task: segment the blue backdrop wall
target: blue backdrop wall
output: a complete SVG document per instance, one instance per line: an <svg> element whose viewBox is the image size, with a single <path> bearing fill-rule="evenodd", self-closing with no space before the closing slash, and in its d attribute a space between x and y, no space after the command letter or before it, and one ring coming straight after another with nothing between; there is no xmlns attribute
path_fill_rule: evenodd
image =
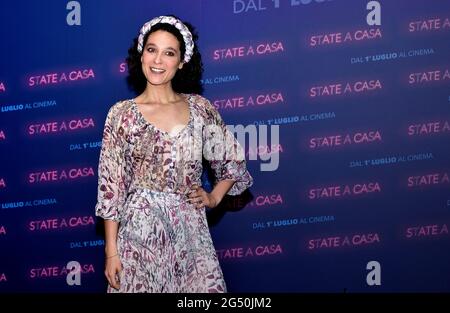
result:
<svg viewBox="0 0 450 313"><path fill-rule="evenodd" d="M105 1L1 1L0 6L0 31L2 43L0 65L0 292L104 292L106 284L103 274L104 246L101 226L94 216L97 187L97 166L104 120L109 107L119 100L134 97L126 84L125 53L142 24L156 15L175 14L196 26L200 36L199 45L205 67L203 80L206 96L219 110L227 124L279 126L279 142L258 143L258 148L247 149L248 166L256 181L248 197L226 198L221 207L210 212L211 231L229 291L356 292L450 291L450 180L450 72L450 1L416 0L377 1L381 5L367 10L367 0L329 0ZM69 261L79 262L82 271L80 284L69 285L66 280ZM261 164L275 161L278 154L279 162L276 171L261 171ZM70 25L78 16L81 25ZM370 23L379 17L381 25Z"/></svg>

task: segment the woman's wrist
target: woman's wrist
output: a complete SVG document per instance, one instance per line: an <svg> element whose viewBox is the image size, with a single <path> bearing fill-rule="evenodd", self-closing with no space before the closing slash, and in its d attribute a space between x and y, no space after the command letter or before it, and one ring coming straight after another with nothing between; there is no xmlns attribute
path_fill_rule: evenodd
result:
<svg viewBox="0 0 450 313"><path fill-rule="evenodd" d="M118 253L116 253L112 255L106 255L105 258L108 259L118 256Z"/></svg>
<svg viewBox="0 0 450 313"><path fill-rule="evenodd" d="M217 193L211 192L210 195L212 198L214 205L214 207L218 206L222 199L222 197L220 197L220 195L215 194Z"/></svg>
<svg viewBox="0 0 450 313"><path fill-rule="evenodd" d="M217 183L213 189L210 194L213 198L215 202L215 206L219 205L223 198L226 194L232 187L235 182L235 180L230 179L226 179Z"/></svg>

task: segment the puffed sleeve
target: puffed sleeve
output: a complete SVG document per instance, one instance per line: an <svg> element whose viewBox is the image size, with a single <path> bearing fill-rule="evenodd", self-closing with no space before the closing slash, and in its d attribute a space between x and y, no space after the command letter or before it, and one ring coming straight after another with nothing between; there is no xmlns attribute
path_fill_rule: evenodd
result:
<svg viewBox="0 0 450 313"><path fill-rule="evenodd" d="M208 120L203 131L203 141L204 143L203 154L205 158L209 163L214 173L216 183L220 181L229 179L235 181L232 187L227 194L230 195L239 195L253 184L253 179L247 169L245 157L242 147L225 124L219 112L206 99L206 103L208 114Z"/></svg>
<svg viewBox="0 0 450 313"><path fill-rule="evenodd" d="M123 127L120 124L120 119L118 106L116 105L111 107L107 115L103 132L102 143L99 160L98 173L98 182L97 203L95 209L95 215L103 218L109 220L119 221L120 217L120 212L125 202L129 185L130 176L127 172L127 167L125 162L124 151L125 136Z"/></svg>

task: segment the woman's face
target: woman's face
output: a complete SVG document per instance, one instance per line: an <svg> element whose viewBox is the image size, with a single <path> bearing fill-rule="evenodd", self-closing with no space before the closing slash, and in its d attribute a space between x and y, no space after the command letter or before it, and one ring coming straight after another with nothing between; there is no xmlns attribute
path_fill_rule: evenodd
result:
<svg viewBox="0 0 450 313"><path fill-rule="evenodd" d="M145 44L141 58L143 72L148 82L153 85L163 85L169 83L175 75L177 70L182 68L180 45L178 39L168 31L158 30L149 35Z"/></svg>

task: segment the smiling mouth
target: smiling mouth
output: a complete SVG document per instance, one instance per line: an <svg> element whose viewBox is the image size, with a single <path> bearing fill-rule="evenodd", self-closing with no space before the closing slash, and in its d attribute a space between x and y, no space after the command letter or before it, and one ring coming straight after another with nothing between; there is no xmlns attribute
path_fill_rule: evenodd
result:
<svg viewBox="0 0 450 313"><path fill-rule="evenodd" d="M164 73L165 71L164 69L160 69L152 67L150 67L151 71L151 72L159 74Z"/></svg>

